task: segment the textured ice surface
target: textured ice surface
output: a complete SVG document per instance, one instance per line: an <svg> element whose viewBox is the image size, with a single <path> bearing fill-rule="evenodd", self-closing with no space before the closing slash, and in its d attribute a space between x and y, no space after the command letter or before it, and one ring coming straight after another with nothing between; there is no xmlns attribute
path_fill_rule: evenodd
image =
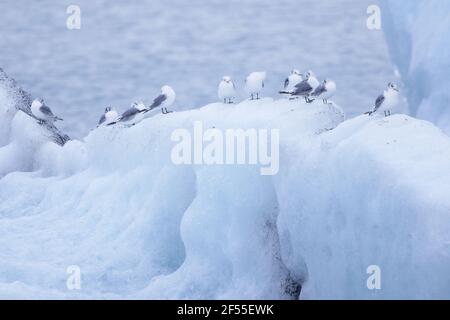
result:
<svg viewBox="0 0 450 320"><path fill-rule="evenodd" d="M383 17L383 29L386 36L393 61L398 67L407 90L407 96L410 108L411 114L423 119L431 121L443 129L446 133L450 133L450 79L449 75L450 65L450 1L430 0L398 1L394 0L381 0Z"/></svg>
<svg viewBox="0 0 450 320"><path fill-rule="evenodd" d="M424 298L449 297L449 251L450 205L447 193L450 187L450 139L431 124L401 114L386 118L362 116L343 122L340 108L317 103L307 105L302 102L266 98L259 101L245 101L237 105L212 104L196 110L154 116L131 128L103 127L91 132L83 141L71 141L62 148L52 143L34 144L35 148L25 155L22 172L6 167L11 172L0 179L0 298L297 298L298 283L304 286L301 298ZM194 121L202 121L204 128L280 128L280 172L274 176L262 176L255 165L229 166L174 165L170 160L172 130L180 128L192 129ZM382 291L369 291L366 286L366 267L377 264L382 270ZM82 290L68 291L66 267L78 265L82 273ZM19 121L26 130L34 130L34 122L17 113L12 123ZM19 133L13 133L22 144L29 138ZM1 153L7 153L10 144L0 148Z"/></svg>
<svg viewBox="0 0 450 320"><path fill-rule="evenodd" d="M195 110L155 116L132 128L106 127L92 131L82 140L69 141L63 148L48 141L37 122L21 112L11 112L13 104L0 89L0 298L297 298L299 283L302 287L301 298L450 298L450 199L450 139L431 123L400 114L388 118L359 116L344 122L339 107L268 98L233 105L211 104ZM216 83L224 73L241 79L250 71L272 68L266 95L276 92L290 68L310 68L337 81L339 90L335 100L352 114L367 110L390 76L381 32L369 31L365 25L366 2L341 1L238 2L189 2L189 7L176 0L170 10L162 10L162 2L124 4L120 7L104 2L89 3L82 1L83 27L79 34L55 27L65 24L65 10L47 2L13 6L3 0L5 16L0 20L2 53L0 64L47 100L55 111L69 119L67 127L81 137L96 121L107 103L129 106L130 99L152 97L164 81L173 84L179 93L179 109L201 106L207 98L216 97ZM403 75L412 112L429 117L445 128L446 79L438 67L447 64L445 38L433 37L432 27L440 32L446 16L442 2L389 2L394 23L383 7L383 23L392 55ZM170 159L173 129L192 129L194 121L202 121L205 128L280 128L280 172L274 176L260 176L259 166L175 166ZM68 266L80 266L82 278L81 290L70 291L66 286ZM368 290L366 269L373 264L381 269L381 290ZM310 10L298 9L307 2Z"/></svg>

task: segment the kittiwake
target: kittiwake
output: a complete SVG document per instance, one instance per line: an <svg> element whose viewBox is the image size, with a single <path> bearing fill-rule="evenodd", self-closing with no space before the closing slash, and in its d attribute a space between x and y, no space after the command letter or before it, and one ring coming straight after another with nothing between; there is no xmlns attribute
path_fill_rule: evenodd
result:
<svg viewBox="0 0 450 320"><path fill-rule="evenodd" d="M39 98L34 100L33 101L31 105L31 111L34 116L41 122L54 122L60 120L64 120L54 115L51 109L46 105L45 104L43 99Z"/></svg>
<svg viewBox="0 0 450 320"><path fill-rule="evenodd" d="M232 101L236 96L236 89L235 85L232 80L229 76L224 76L218 87L218 93L219 99L223 101L225 103L229 103L229 104L233 103Z"/></svg>
<svg viewBox="0 0 450 320"><path fill-rule="evenodd" d="M251 100L255 100L254 99L256 95L256 99L260 99L260 94L262 91L264 87L264 82L266 78L266 73L265 71L263 72L254 72L249 75L248 76L245 81L245 88L247 93L251 96Z"/></svg>
<svg viewBox="0 0 450 320"><path fill-rule="evenodd" d="M391 114L391 110L396 107L398 103L399 95L399 90L396 84L392 83L389 83L387 89L376 99L375 104L373 110L366 113L366 114L371 115L378 112L383 111L385 117L390 116Z"/></svg>

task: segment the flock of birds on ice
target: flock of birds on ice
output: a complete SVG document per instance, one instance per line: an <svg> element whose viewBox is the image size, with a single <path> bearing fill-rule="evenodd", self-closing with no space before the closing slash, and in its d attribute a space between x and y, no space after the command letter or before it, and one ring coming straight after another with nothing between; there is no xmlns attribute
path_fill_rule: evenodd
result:
<svg viewBox="0 0 450 320"><path fill-rule="evenodd" d="M328 104L328 100L333 96L336 90L336 85L334 81L327 79L320 83L312 71L308 71L303 74L294 69L286 79L284 83L284 88L279 93L286 96L290 99L304 98L306 103L310 103L317 99L321 99L324 104ZM166 85L161 88L161 93L155 98L150 106L146 106L141 102L134 102L128 110L119 115L118 112L108 106L98 122L98 126L121 124L128 126L132 126L143 120L148 112L157 108L161 109L162 114L166 114L174 112L168 109L174 104L176 97L175 91L170 86ZM383 112L385 117L391 115L391 110L395 107L398 102L399 88L393 83L389 83L386 90L377 98L371 111L365 113L369 116L376 113ZM245 81L245 90L249 96L250 100L260 99L266 77L266 72L254 72L249 74ZM45 104L43 99L37 98L32 102L31 109L32 114L41 122L54 122L62 119L54 115L51 109ZM232 104L237 95L236 87L230 76L224 76L218 87L218 98L226 104Z"/></svg>

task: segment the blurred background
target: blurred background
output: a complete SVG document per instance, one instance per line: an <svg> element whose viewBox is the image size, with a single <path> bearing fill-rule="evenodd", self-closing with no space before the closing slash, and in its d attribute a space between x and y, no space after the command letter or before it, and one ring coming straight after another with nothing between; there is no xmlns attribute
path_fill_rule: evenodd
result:
<svg viewBox="0 0 450 320"><path fill-rule="evenodd" d="M349 117L369 109L376 97L395 76L382 31L369 30L366 25L368 6L377 0L189 0L104 1L76 0L68 1L44 0L31 2L23 0L1 0L0 5L0 66L32 95L43 97L48 105L66 120L59 126L74 138L84 137L96 124L105 107L112 106L123 112L134 100L142 100L148 105L164 84L172 85L178 95L174 109L182 110L200 107L208 103L217 101L217 86L223 75L230 75L241 90L247 74L252 71L268 71L265 96L276 97L291 69L313 70L320 80L330 78L337 82L338 92L333 100L343 107ZM65 26L68 15L65 10L71 3L81 7L81 30L70 30ZM242 99L246 95L240 90Z"/></svg>

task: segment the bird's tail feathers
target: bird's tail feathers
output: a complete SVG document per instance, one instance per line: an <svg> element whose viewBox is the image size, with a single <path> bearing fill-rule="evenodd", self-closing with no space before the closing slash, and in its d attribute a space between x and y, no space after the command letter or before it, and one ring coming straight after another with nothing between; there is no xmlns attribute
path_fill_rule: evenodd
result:
<svg viewBox="0 0 450 320"><path fill-rule="evenodd" d="M57 121L64 121L62 118L54 116L56 117L54 118L56 122Z"/></svg>
<svg viewBox="0 0 450 320"><path fill-rule="evenodd" d="M292 94L292 92L290 91L279 91L279 94Z"/></svg>
<svg viewBox="0 0 450 320"><path fill-rule="evenodd" d="M107 126L115 125L116 124L121 121L122 117L119 117L116 121L108 123Z"/></svg>

